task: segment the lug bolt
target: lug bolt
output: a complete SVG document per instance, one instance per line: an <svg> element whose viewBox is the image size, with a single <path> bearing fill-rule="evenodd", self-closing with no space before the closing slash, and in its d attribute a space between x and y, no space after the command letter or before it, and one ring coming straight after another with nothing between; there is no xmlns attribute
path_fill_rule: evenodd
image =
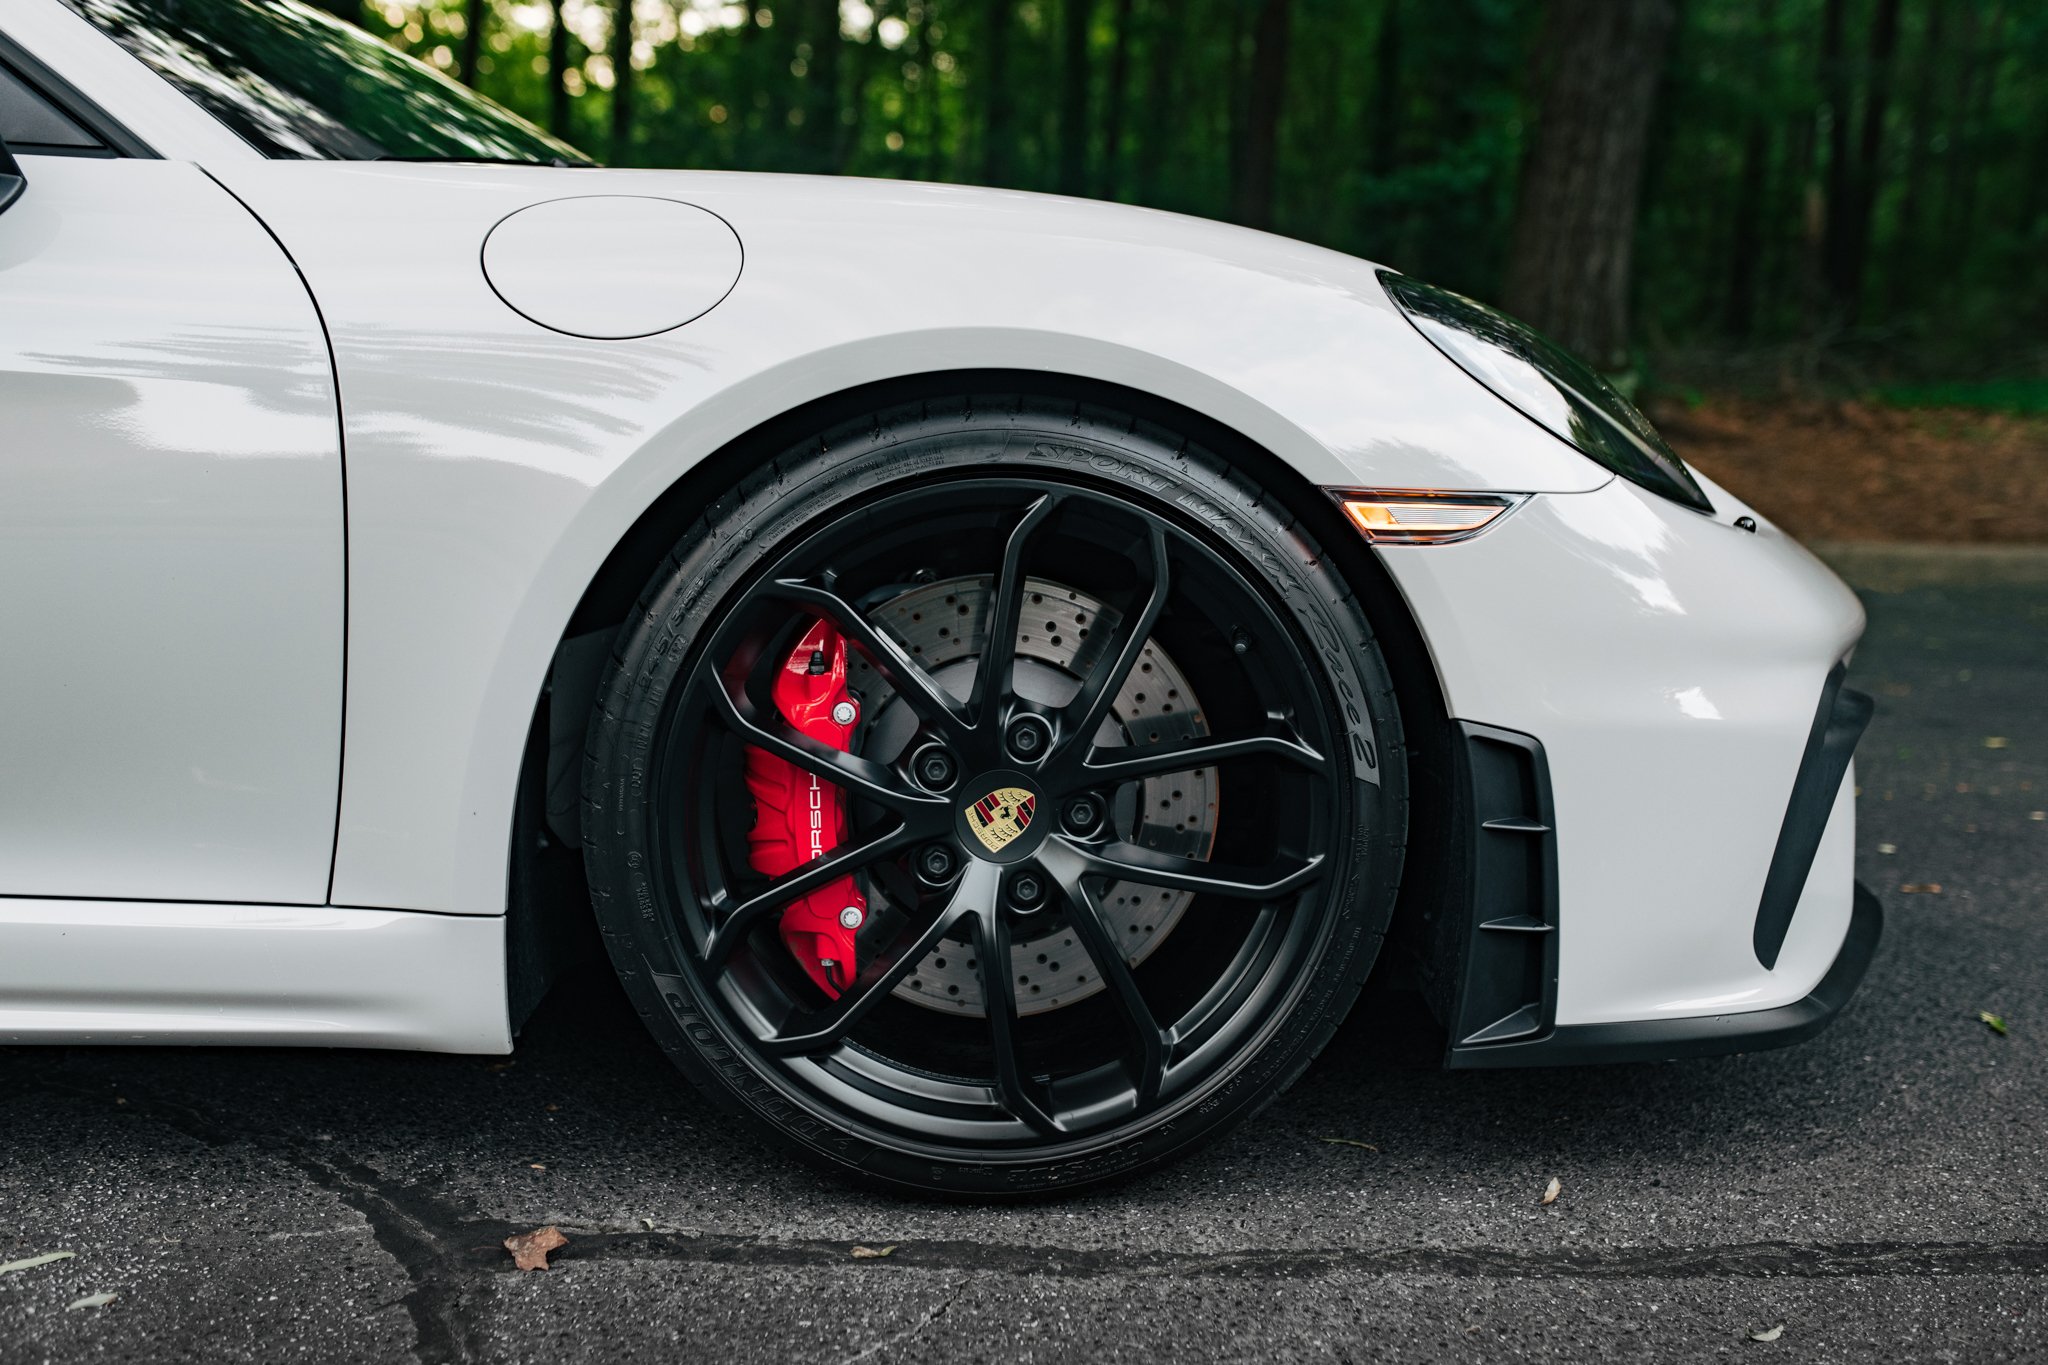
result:
<svg viewBox="0 0 2048 1365"><path fill-rule="evenodd" d="M838 918L840 925L847 929L858 929L863 922L865 913L858 907L848 906L840 910Z"/></svg>
<svg viewBox="0 0 2048 1365"><path fill-rule="evenodd" d="M832 708L831 717L834 723L841 726L851 726L857 720L858 710L854 703L849 700L837 702Z"/></svg>
<svg viewBox="0 0 2048 1365"><path fill-rule="evenodd" d="M929 790L942 791L952 786L956 776L956 766L951 754L939 745L930 745L918 752L912 763L912 770L917 780Z"/></svg>
<svg viewBox="0 0 2048 1365"><path fill-rule="evenodd" d="M1013 719L1008 728L1006 738L1011 755L1022 761L1034 761L1044 755L1051 742L1051 729L1044 719L1034 714L1024 714Z"/></svg>
<svg viewBox="0 0 2048 1365"><path fill-rule="evenodd" d="M917 861L918 874L929 883L943 883L952 874L954 867L954 857L950 849L942 844L933 844L926 847L920 854Z"/></svg>
<svg viewBox="0 0 2048 1365"><path fill-rule="evenodd" d="M1045 886L1043 881L1036 873L1026 872L1018 875L1011 881L1009 889L1011 903L1014 908L1025 911L1036 909L1045 897Z"/></svg>
<svg viewBox="0 0 2048 1365"><path fill-rule="evenodd" d="M1101 817L1100 807L1093 796L1083 795L1071 798L1063 804L1061 815L1063 825L1070 834L1085 835L1093 832Z"/></svg>

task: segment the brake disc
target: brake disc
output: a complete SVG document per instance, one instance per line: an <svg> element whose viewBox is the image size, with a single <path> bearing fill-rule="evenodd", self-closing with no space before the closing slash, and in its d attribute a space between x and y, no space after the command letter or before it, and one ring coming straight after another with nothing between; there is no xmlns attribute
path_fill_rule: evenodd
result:
<svg viewBox="0 0 2048 1365"><path fill-rule="evenodd" d="M1028 578L1017 643L1016 689L1033 700L1056 707L1076 694L1082 677L1099 664L1117 636L1120 613L1082 592L1047 580ZM944 688L965 699L983 646L990 577L983 575L950 579L910 589L882 603L871 614ZM1206 768L1126 783L1111 815L1120 837L1146 848L1198 860L1209 857L1217 821L1217 770ZM1169 743L1205 736L1209 731L1186 675L1153 639L1115 698L1098 744ZM1105 988L1098 971L1070 927L1049 914L1045 931L1020 927L1010 954L1019 1014L1041 1013L1080 1001ZM1109 929L1133 967L1142 962L1173 932L1193 894L1119 881L1108 884L1099 895ZM977 962L967 945L947 942L932 952L893 993L900 999L945 1013L975 1017L985 1014ZM850 685L864 698L871 739L887 750L890 729L908 730L905 708L890 706L894 691L855 653Z"/></svg>

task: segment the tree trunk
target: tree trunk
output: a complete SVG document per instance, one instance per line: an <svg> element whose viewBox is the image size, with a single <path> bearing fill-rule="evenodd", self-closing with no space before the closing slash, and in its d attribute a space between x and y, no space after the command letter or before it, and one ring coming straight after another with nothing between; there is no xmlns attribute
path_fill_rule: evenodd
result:
<svg viewBox="0 0 2048 1365"><path fill-rule="evenodd" d="M1844 34L1846 0L1825 0L1822 13L1822 33L1818 76L1823 105L1828 110L1823 233L1821 249L1822 282L1826 293L1828 310L1838 321L1843 311L1840 282L1844 275L1846 250L1845 231L1853 196L1851 155L1852 93Z"/></svg>
<svg viewBox="0 0 2048 1365"><path fill-rule="evenodd" d="M1149 29L1147 82L1139 144L1138 202L1150 205L1160 204L1159 189L1172 152L1179 54L1183 28L1179 14L1155 8Z"/></svg>
<svg viewBox="0 0 2048 1365"><path fill-rule="evenodd" d="M1537 51L1537 122L1521 180L1503 292L1508 307L1598 367L1617 369L1626 361L1635 225L1651 117L1675 20L1674 0L1552 0Z"/></svg>
<svg viewBox="0 0 2048 1365"><path fill-rule="evenodd" d="M1088 181L1089 101L1090 68L1088 48L1094 8L1093 0L1064 0L1062 7L1062 43L1057 185L1060 194L1085 195Z"/></svg>
<svg viewBox="0 0 2048 1365"><path fill-rule="evenodd" d="M1887 305L1895 310L1913 294L1918 275L1911 267L1927 221L1925 192L1928 148L1933 137L1935 74L1950 58L1944 47L1944 20L1948 12L1946 4L1936 3L1927 9L1908 129L1907 155L1902 183L1899 223L1889 253L1890 267L1887 272Z"/></svg>
<svg viewBox="0 0 2048 1365"><path fill-rule="evenodd" d="M941 82L942 74L934 64L936 53L932 29L937 0L925 0L920 12L916 43L920 73L920 87L925 116L923 120L923 137L924 141L922 178L929 181L940 179L946 147L942 112L943 94ZM959 178L960 168L956 159L953 165L953 178Z"/></svg>
<svg viewBox="0 0 2048 1365"><path fill-rule="evenodd" d="M548 83L549 131L565 140L569 136L570 100L564 75L570 64L570 33L563 16L564 0L550 0L552 22L549 36Z"/></svg>
<svg viewBox="0 0 2048 1365"><path fill-rule="evenodd" d="M1113 20L1115 33L1105 95L1104 140L1096 193L1105 198L1115 198L1121 186L1122 156L1129 75L1129 58L1134 17L1134 0L1118 0Z"/></svg>
<svg viewBox="0 0 2048 1365"><path fill-rule="evenodd" d="M852 46L851 69L843 116L836 108L831 170L836 174L843 173L857 153L866 126L867 94L877 61L883 49L879 36L872 26L864 40ZM890 0L875 0L872 9L878 22L891 14ZM835 30L833 38L835 49L844 42Z"/></svg>
<svg viewBox="0 0 2048 1365"><path fill-rule="evenodd" d="M839 69L842 43L838 0L808 0L805 27L812 51L807 67L803 105L806 111L801 140L807 149L805 170L822 173L834 169L833 158L838 141L841 112L839 85Z"/></svg>
<svg viewBox="0 0 2048 1365"><path fill-rule="evenodd" d="M1244 123L1233 196L1236 221L1262 230L1272 225L1280 120L1286 93L1291 13L1291 0L1261 0L1254 27L1249 82L1244 108Z"/></svg>
<svg viewBox="0 0 2048 1365"><path fill-rule="evenodd" d="M1996 132L1987 128L2005 53L2006 4L1995 4L1984 17L1980 36L1974 32L1966 78L1956 112L1955 130L1946 156L1949 162L1948 226L1943 239L1953 244L1973 241L1977 226L1977 198L1986 161L1985 144L1997 138Z"/></svg>
<svg viewBox="0 0 2048 1365"><path fill-rule="evenodd" d="M1837 319L1853 324L1859 312L1873 216L1898 24L1898 0L1879 0L1873 24L1863 108L1851 151L1851 96L1840 30L1843 0L1828 0L1824 37L1824 77L1833 114L1830 136L1829 196L1825 255L1830 296Z"/></svg>
<svg viewBox="0 0 2048 1365"><path fill-rule="evenodd" d="M633 0L616 0L611 47L611 61L614 85L611 107L610 160L613 165L626 165L630 157L634 117L632 97L632 57L634 37Z"/></svg>
<svg viewBox="0 0 2048 1365"><path fill-rule="evenodd" d="M1752 106L1745 113L1746 126L1734 205L1729 244L1729 271L1723 318L1724 330L1732 339L1747 340L1753 332L1760 259L1764 248L1763 218L1770 143L1768 123L1761 108ZM1774 32L1775 0L1757 0L1757 42L1760 49L1768 51L1778 35ZM1762 99L1752 94L1751 98L1759 105Z"/></svg>
<svg viewBox="0 0 2048 1365"><path fill-rule="evenodd" d="M734 130L735 165L742 169L764 169L757 154L757 132L763 101L761 79L765 56L757 8L750 2L746 7L746 16L739 28L735 65L733 106L729 114Z"/></svg>
<svg viewBox="0 0 2048 1365"><path fill-rule="evenodd" d="M1245 140L1245 108L1248 64L1245 59L1250 23L1264 0L1223 0L1229 14L1230 29L1226 40L1227 70L1225 97L1221 108L1222 125L1218 136L1226 157L1226 190L1234 207L1236 191L1242 177L1242 156Z"/></svg>
<svg viewBox="0 0 2048 1365"><path fill-rule="evenodd" d="M478 68L484 34L488 19L488 10L485 0L465 0L465 27L459 50L457 78L473 88L477 86Z"/></svg>
<svg viewBox="0 0 2048 1365"><path fill-rule="evenodd" d="M1769 135L1760 118L1753 118L1745 138L1737 186L1729 248L1729 274L1724 309L1724 328L1734 340L1747 340L1753 333L1759 259L1764 245L1761 219Z"/></svg>
<svg viewBox="0 0 2048 1365"><path fill-rule="evenodd" d="M1401 128L1400 124L1401 16L1402 0L1386 0L1374 46L1374 83L1367 104L1369 114L1366 164L1373 175L1384 178L1400 165Z"/></svg>
<svg viewBox="0 0 2048 1365"><path fill-rule="evenodd" d="M987 46L980 59L977 80L981 87L982 127L981 182L999 186L1009 183L1014 137L1014 107L1009 86L1009 62L1011 7L1009 0L986 0L982 16L982 40Z"/></svg>

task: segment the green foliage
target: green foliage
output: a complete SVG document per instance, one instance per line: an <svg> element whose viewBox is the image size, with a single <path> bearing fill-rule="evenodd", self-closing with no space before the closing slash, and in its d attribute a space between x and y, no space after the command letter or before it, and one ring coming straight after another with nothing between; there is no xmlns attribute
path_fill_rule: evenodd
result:
<svg viewBox="0 0 2048 1365"><path fill-rule="evenodd" d="M2048 366L2048 287L2036 265L2048 247L2048 35L2048 5L1997 0L1685 0L1652 143L1635 259L1637 331L1652 352L1824 348L1856 374L1913 377L1965 372L2036 376ZM1058 183L1066 6L1087 3L1087 183L1096 195L1214 217L1230 216L1257 0L786 0L754 7L717 0L638 0L629 141L612 146L611 30L618 0L562 0L570 42L565 137L612 163L976 181L1049 191ZM1532 111L1530 64L1541 0L1295 0L1271 212L1277 231L1385 262L1479 297L1497 297ZM472 84L540 124L550 123L549 0L486 0L487 27ZM396 45L455 73L471 0L367 3L364 22ZM1847 293L1830 272L1843 215L1832 131L1842 119L1860 172L1867 110L1883 108L1868 162L1870 242ZM1897 41L1889 59L1875 39L1885 5L1896 6ZM1841 7L1840 52L1828 60L1824 23L1831 3Z"/></svg>
<svg viewBox="0 0 2048 1365"><path fill-rule="evenodd" d="M1882 385L1875 392L1878 398L1893 406L1913 408L1963 408L2022 415L2048 415L2048 379L2004 379L1994 380Z"/></svg>

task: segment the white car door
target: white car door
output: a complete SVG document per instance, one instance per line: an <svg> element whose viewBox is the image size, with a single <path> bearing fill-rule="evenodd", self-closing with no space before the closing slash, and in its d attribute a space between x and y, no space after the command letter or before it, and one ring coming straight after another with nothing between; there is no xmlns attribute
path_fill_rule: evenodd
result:
<svg viewBox="0 0 2048 1365"><path fill-rule="evenodd" d="M336 390L320 319L290 260L250 212L194 164L117 153L48 77L0 47L0 130L26 182L0 212L0 896L319 904L328 897L339 783L345 616L344 497Z"/></svg>

